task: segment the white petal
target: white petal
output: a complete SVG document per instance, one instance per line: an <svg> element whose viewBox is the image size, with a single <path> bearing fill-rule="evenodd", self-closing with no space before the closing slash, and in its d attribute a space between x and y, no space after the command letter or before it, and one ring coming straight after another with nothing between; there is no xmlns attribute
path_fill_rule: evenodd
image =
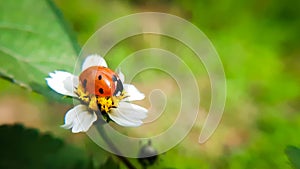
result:
<svg viewBox="0 0 300 169"><path fill-rule="evenodd" d="M97 117L95 113L93 112L85 111L80 113L79 113L74 122L74 124L72 130L73 133L84 132L88 131L88 130L97 119Z"/></svg>
<svg viewBox="0 0 300 169"><path fill-rule="evenodd" d="M130 120L141 120L146 118L148 110L143 107L139 106L138 105L126 102L120 102L118 106L118 108L120 111L123 116L124 114L124 117Z"/></svg>
<svg viewBox="0 0 300 169"><path fill-rule="evenodd" d="M125 77L123 73L122 74L120 67L118 70L117 68L117 73L122 83L124 83L125 79Z"/></svg>
<svg viewBox="0 0 300 169"><path fill-rule="evenodd" d="M128 84L123 84L124 89L127 94L130 97L128 97L122 100L125 101L130 101L141 100L145 98L145 95L138 90L134 85Z"/></svg>
<svg viewBox="0 0 300 169"><path fill-rule="evenodd" d="M82 132L86 132L97 119L97 117L95 113L94 112L90 112L88 111L86 106L84 105L78 105L72 109L68 111L65 117L65 124L60 127L62 127L68 129L72 128L72 132L75 133Z"/></svg>
<svg viewBox="0 0 300 169"><path fill-rule="evenodd" d="M99 56L101 55L94 54L93 55L89 55L85 60L82 66L82 71L83 71L88 68L92 66L101 66L108 67L106 62L103 57Z"/></svg>
<svg viewBox="0 0 300 169"><path fill-rule="evenodd" d="M48 86L58 93L65 95L76 97L76 95L73 91L78 84L79 79L78 78L78 77L73 75L70 73L62 71L56 71L54 72L49 74L50 77L46 79Z"/></svg>
<svg viewBox="0 0 300 169"><path fill-rule="evenodd" d="M84 105L80 105L82 104L78 105L68 111L65 116L65 124L60 127L62 127L67 129L71 128L78 112L82 112L87 110L86 106Z"/></svg>
<svg viewBox="0 0 300 169"><path fill-rule="evenodd" d="M142 121L136 121L138 122L128 120L128 119L122 117L122 115L120 115L120 113L119 109L115 108L117 109L111 109L111 112L108 114L111 119L118 124L122 126L129 127L136 127L141 125L142 123Z"/></svg>
<svg viewBox="0 0 300 169"><path fill-rule="evenodd" d="M144 108L137 105L125 102L120 102L118 108L113 109L112 108L110 113L108 113L109 117L118 124L124 126L131 127L135 127L139 126L143 123L142 120L143 119L147 117L147 109Z"/></svg>

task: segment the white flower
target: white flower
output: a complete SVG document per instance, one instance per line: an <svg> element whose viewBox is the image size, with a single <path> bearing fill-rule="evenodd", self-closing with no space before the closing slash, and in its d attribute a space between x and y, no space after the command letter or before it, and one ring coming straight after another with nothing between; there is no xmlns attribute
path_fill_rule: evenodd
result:
<svg viewBox="0 0 300 169"><path fill-rule="evenodd" d="M147 109L137 105L127 102L130 101L141 100L145 97L134 85L128 84L123 84L124 80L124 74L120 71L117 72L119 78L123 85L123 91L121 96L102 97L96 96L86 93L83 89L78 76L72 74L67 72L61 71L56 71L49 74L50 77L46 79L48 86L58 93L76 98L80 100L81 104L77 105L66 113L65 118L65 124L61 126L66 129L72 129L72 133L84 132L88 131L91 126L103 112L108 115L109 118L121 126L134 127L140 126L143 122L141 120L147 117ZM100 66L107 67L107 63L101 56L97 55L89 55L85 60L82 66L82 72L87 69L94 66ZM102 106L107 107L102 109ZM100 104L101 114L99 108Z"/></svg>

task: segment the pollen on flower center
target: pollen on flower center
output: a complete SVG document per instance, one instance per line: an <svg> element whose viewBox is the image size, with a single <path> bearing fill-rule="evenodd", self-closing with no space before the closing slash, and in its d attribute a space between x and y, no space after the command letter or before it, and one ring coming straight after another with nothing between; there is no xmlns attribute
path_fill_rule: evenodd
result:
<svg viewBox="0 0 300 169"><path fill-rule="evenodd" d="M104 97L93 95L95 94L91 94L87 91L84 88L80 83L75 91L75 92L82 103L87 105L91 110L96 111L100 110L102 112L106 112L106 113L110 112L110 109L113 108L117 108L120 101L121 100L125 98L125 92L122 92L120 96L104 96Z"/></svg>
<svg viewBox="0 0 300 169"><path fill-rule="evenodd" d="M119 100L117 98L113 99L113 97L98 97L97 99L97 103L99 107L99 110L100 108L102 113L102 111L109 112L110 110L110 108L116 108L118 105Z"/></svg>

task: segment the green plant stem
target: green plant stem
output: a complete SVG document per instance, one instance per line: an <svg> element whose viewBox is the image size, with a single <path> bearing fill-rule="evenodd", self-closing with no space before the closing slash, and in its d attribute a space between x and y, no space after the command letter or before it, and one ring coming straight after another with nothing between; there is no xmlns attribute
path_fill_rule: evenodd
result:
<svg viewBox="0 0 300 169"><path fill-rule="evenodd" d="M128 169L136 169L136 168L126 157L122 156L122 154L118 148L116 147L108 136L103 128L104 123L107 123L105 122L101 119L96 122L98 123L95 123L95 125L98 131L103 139L109 147L115 154L118 159L125 164Z"/></svg>

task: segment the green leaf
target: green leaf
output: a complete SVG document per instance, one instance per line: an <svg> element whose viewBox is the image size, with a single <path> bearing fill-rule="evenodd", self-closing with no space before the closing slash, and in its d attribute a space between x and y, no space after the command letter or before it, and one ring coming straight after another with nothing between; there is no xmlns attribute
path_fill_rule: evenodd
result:
<svg viewBox="0 0 300 169"><path fill-rule="evenodd" d="M79 149L70 145L66 145L62 140L55 138L48 134L40 134L37 130L33 129L27 129L20 125L15 125L11 126L7 125L2 125L4 126L0 126L0 168L40 168L73 169L73 168L80 169L84 169L88 167L89 163L87 156Z"/></svg>
<svg viewBox="0 0 300 169"><path fill-rule="evenodd" d="M287 155L289 159L289 160L294 168L296 169L300 169L300 149L294 146L287 146L286 150L285 151L285 152Z"/></svg>
<svg viewBox="0 0 300 169"><path fill-rule="evenodd" d="M16 1L0 0L0 61L1 65L0 70L0 76L19 85L47 96L53 95L53 94L46 84L45 79L49 73L55 70L66 70L72 73L76 57L80 50L75 40L62 17L61 13L59 11L50 0L32 0Z"/></svg>

